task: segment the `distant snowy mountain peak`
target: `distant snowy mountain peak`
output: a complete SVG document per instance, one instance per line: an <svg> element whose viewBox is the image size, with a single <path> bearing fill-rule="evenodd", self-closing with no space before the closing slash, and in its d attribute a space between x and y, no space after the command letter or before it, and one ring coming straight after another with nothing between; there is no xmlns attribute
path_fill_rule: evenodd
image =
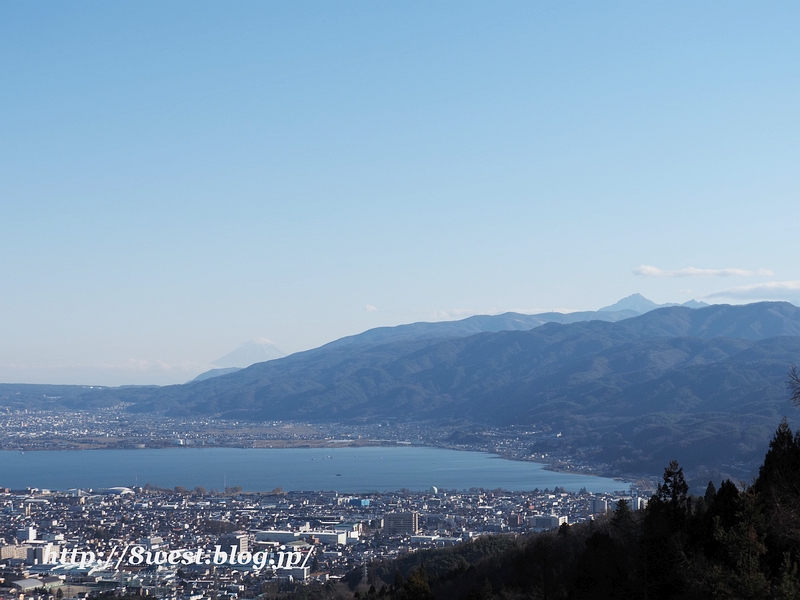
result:
<svg viewBox="0 0 800 600"><path fill-rule="evenodd" d="M637 292L609 306L599 309L599 311L606 312L613 311L630 310L643 314L654 309L675 306L684 306L690 308L700 308L709 306L707 303L694 300L690 300L682 304L672 303L658 304L646 298Z"/></svg>
<svg viewBox="0 0 800 600"><path fill-rule="evenodd" d="M638 293L635 293L618 301L614 304L604 307L598 310L605 312L609 311L632 310L641 313L649 312L651 310L662 307Z"/></svg>
<svg viewBox="0 0 800 600"><path fill-rule="evenodd" d="M243 344L231 352L218 359L213 362L214 365L221 368L234 368L232 367L245 368L256 363L277 359L286 356L286 353L279 349L272 341L267 338L257 338Z"/></svg>

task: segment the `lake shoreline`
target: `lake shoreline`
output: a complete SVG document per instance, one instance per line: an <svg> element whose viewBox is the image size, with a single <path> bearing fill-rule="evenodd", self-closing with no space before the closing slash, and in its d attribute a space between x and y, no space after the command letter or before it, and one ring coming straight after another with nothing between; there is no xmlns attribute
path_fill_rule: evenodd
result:
<svg viewBox="0 0 800 600"><path fill-rule="evenodd" d="M451 449L425 445L380 445L364 441L357 444L298 447L252 448L218 447L184 447L133 449L107 449L103 452L66 451L62 450L25 452L1 451L0 486L12 488L38 487L51 489L94 488L151 484L160 487L174 487L218 489L239 485L246 491L258 492L276 489L334 489L350 492L396 491L404 488L420 491L434 485L444 489L468 489L473 488L523 490L550 487L598 488L618 490L627 488L627 482L591 474L551 470L547 464L530 461L512 460L495 453Z"/></svg>
<svg viewBox="0 0 800 600"><path fill-rule="evenodd" d="M629 483L638 478L618 472L608 472L586 465L579 469L570 468L562 459L546 462L480 448L413 442L400 442L389 440L267 440L260 444L247 445L225 444L205 444L177 445L173 444L133 445L120 446L116 445L85 444L73 443L68 447L51 446L45 447L27 447L23 446L13 449L0 449L0 453L5 452L68 452L77 451L148 450L175 450L224 448L247 449L291 449L340 448L391 447L420 447L435 448L465 452L477 452L491 455L499 459L542 465L543 469L556 473L573 474L615 479L623 483ZM646 474L638 477L648 477ZM109 442L115 444L117 440Z"/></svg>

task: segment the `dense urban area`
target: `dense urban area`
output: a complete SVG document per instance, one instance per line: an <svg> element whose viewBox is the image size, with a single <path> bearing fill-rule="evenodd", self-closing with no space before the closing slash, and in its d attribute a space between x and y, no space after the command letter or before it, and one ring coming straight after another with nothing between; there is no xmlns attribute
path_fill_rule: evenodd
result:
<svg viewBox="0 0 800 600"><path fill-rule="evenodd" d="M654 488L652 479L642 478L612 494L571 493L561 488L515 492L486 489L407 491L361 494L315 491L244 492L238 487L215 489L163 489L152 485L98 489L0 489L0 600L52 600L137 595L186 600L255 598L297 594L318 585L350 597L353 580L377 581L369 566L429 549L473 544L492 536L517 537L593 520L615 508L622 497L632 509L643 508ZM135 449L179 447L281 448L422 445L494 453L509 459L541 462L556 470L596 473L609 469L559 451L561 433L545 427L478 428L466 423L407 423L391 421L354 425L281 422L256 423L208 418L175 418L127 413L116 408L91 411L50 411L6 409L0 422L0 450L9 451Z"/></svg>
<svg viewBox="0 0 800 600"><path fill-rule="evenodd" d="M99 490L0 490L2 513L0 536L0 599L46 598L87 598L106 592L191 600L207 598L252 598L268 592L279 593L311 584L334 586L350 571L369 573L369 563L429 548L468 544L487 534L520 535L590 520L613 509L622 496L632 508L643 508L647 494L640 490L612 494L568 493L561 489L525 492L475 490L459 493L431 489L424 493L403 492L353 495L311 491L244 493L233 487L222 493L209 493L201 488L170 490L122 487Z"/></svg>

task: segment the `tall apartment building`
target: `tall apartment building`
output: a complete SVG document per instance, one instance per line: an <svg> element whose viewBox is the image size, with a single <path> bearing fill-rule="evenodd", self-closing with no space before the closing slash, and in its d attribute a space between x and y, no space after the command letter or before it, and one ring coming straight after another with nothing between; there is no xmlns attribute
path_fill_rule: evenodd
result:
<svg viewBox="0 0 800 600"><path fill-rule="evenodd" d="M416 534L419 529L419 513L411 512L388 513L384 515L384 530L388 535L399 534Z"/></svg>
<svg viewBox="0 0 800 600"><path fill-rule="evenodd" d="M563 524L568 524L568 516L546 515L538 515L531 517L530 522L533 527L539 529L554 529L559 527Z"/></svg>
<svg viewBox="0 0 800 600"><path fill-rule="evenodd" d="M249 551L249 539L246 533L239 532L229 533L218 538L218 543L223 551L229 551L232 546L236 549L236 553L245 553Z"/></svg>

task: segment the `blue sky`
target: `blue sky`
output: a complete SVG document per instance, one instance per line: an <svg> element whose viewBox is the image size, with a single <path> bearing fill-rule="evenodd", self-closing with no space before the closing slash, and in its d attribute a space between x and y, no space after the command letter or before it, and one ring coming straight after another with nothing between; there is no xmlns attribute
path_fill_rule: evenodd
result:
<svg viewBox="0 0 800 600"><path fill-rule="evenodd" d="M184 382L246 340L266 336L289 353L372 327L509 310L596 309L637 291L658 302L800 300L797 216L800 150L800 4L788 2L550 3L6 2L0 10L0 381L99 384Z"/></svg>

